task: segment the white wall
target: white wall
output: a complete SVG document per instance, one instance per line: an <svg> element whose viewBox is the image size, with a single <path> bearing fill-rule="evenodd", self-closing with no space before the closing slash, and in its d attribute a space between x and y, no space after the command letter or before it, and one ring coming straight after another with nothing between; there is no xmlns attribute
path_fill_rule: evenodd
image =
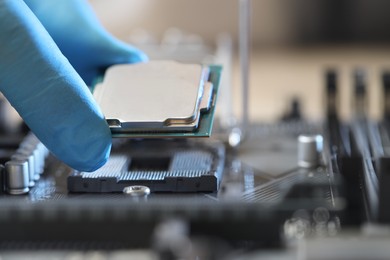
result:
<svg viewBox="0 0 390 260"><path fill-rule="evenodd" d="M186 31L199 34L209 41L213 41L216 34L222 32L229 32L236 36L237 30L237 26L238 0L90 0L98 16L106 28L119 38L126 40L131 31L137 28L142 28L159 35L170 27L178 27ZM288 10L288 3L284 0L255 0L253 3L253 39L255 43L270 44L281 43L281 44L290 42L294 36L292 14Z"/></svg>

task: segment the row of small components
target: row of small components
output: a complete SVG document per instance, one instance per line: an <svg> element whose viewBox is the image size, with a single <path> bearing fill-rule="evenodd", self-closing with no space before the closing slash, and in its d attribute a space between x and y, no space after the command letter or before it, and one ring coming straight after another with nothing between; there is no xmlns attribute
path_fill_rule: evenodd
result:
<svg viewBox="0 0 390 260"><path fill-rule="evenodd" d="M36 136L30 133L23 139L15 153L11 156L10 160L5 163L4 176L4 188L7 193L13 195L20 195L28 193L39 179L44 170L45 162L46 157L49 155L49 150L40 142Z"/></svg>

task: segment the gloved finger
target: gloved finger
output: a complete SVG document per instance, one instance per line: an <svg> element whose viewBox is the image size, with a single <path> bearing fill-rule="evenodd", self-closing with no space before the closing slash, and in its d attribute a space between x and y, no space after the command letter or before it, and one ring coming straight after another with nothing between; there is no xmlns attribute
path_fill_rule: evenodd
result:
<svg viewBox="0 0 390 260"><path fill-rule="evenodd" d="M102 114L88 89L80 77L62 54L50 36L35 16L22 0L2 0L0 6L0 89L22 117L30 128L37 136L55 155L73 168L84 171L92 171L103 165L107 160L111 146L111 134Z"/></svg>
<svg viewBox="0 0 390 260"><path fill-rule="evenodd" d="M97 59L88 64L82 64L72 59L77 66L77 71L86 83L86 84L90 85L96 77L104 73L105 69L110 66L114 64L122 64L144 62L148 61L148 56L141 51L116 39L111 36L107 36L106 41L108 41L104 47L100 52ZM70 54L67 56L71 57L74 55Z"/></svg>
<svg viewBox="0 0 390 260"><path fill-rule="evenodd" d="M105 30L98 20L89 4L84 0L71 0L63 1L41 0L24 0L38 18L57 44L63 53L88 85L90 84L95 77L110 65L121 63L134 63L147 61L147 56L141 51L115 38Z"/></svg>

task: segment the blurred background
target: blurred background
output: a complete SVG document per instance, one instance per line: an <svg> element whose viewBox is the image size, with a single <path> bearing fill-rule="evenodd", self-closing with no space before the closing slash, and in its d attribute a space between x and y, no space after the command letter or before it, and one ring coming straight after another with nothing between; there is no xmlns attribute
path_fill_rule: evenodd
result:
<svg viewBox="0 0 390 260"><path fill-rule="evenodd" d="M279 119L290 110L292 100L298 99L303 115L310 120L321 120L323 114L324 70L332 66L339 70L340 93L341 97L340 110L342 117L347 118L351 116L352 71L357 67L365 69L367 73L369 104L369 115L373 118L381 117L381 84L380 75L383 70L390 68L390 19L388 13L390 9L390 1L381 0L256 0L252 4L251 30L252 40L250 88L250 118L254 121L274 121ZM225 99L232 100L232 113L239 116L241 111L240 98L240 74L237 49L238 37L238 0L104 0L89 0L103 25L114 35L122 40L146 49L148 54L159 56L163 51L155 46L176 41L207 46L201 51L218 49L222 34L225 47L229 46L227 38L232 40L231 52L232 56L231 64L225 71L228 75L228 88L232 88L232 94ZM185 48L181 53L188 53Z"/></svg>

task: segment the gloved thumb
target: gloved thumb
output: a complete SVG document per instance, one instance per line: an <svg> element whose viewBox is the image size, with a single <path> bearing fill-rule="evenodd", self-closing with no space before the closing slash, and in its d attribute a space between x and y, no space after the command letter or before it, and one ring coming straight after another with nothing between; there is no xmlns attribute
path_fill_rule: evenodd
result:
<svg viewBox="0 0 390 260"><path fill-rule="evenodd" d="M24 0L40 21L56 43L62 52L86 83L88 86L92 83L94 79L108 67L115 64L143 62L148 60L147 56L140 50L117 39L105 30L94 13L91 7L86 0L69 0L63 1L41 0Z"/></svg>
<svg viewBox="0 0 390 260"><path fill-rule="evenodd" d="M84 82L62 54L50 36L35 16L22 0L2 0L0 6L0 89L22 117L30 128L43 143L60 159L75 169L86 171L92 171L103 165L107 160L111 145L111 134L102 114Z"/></svg>

